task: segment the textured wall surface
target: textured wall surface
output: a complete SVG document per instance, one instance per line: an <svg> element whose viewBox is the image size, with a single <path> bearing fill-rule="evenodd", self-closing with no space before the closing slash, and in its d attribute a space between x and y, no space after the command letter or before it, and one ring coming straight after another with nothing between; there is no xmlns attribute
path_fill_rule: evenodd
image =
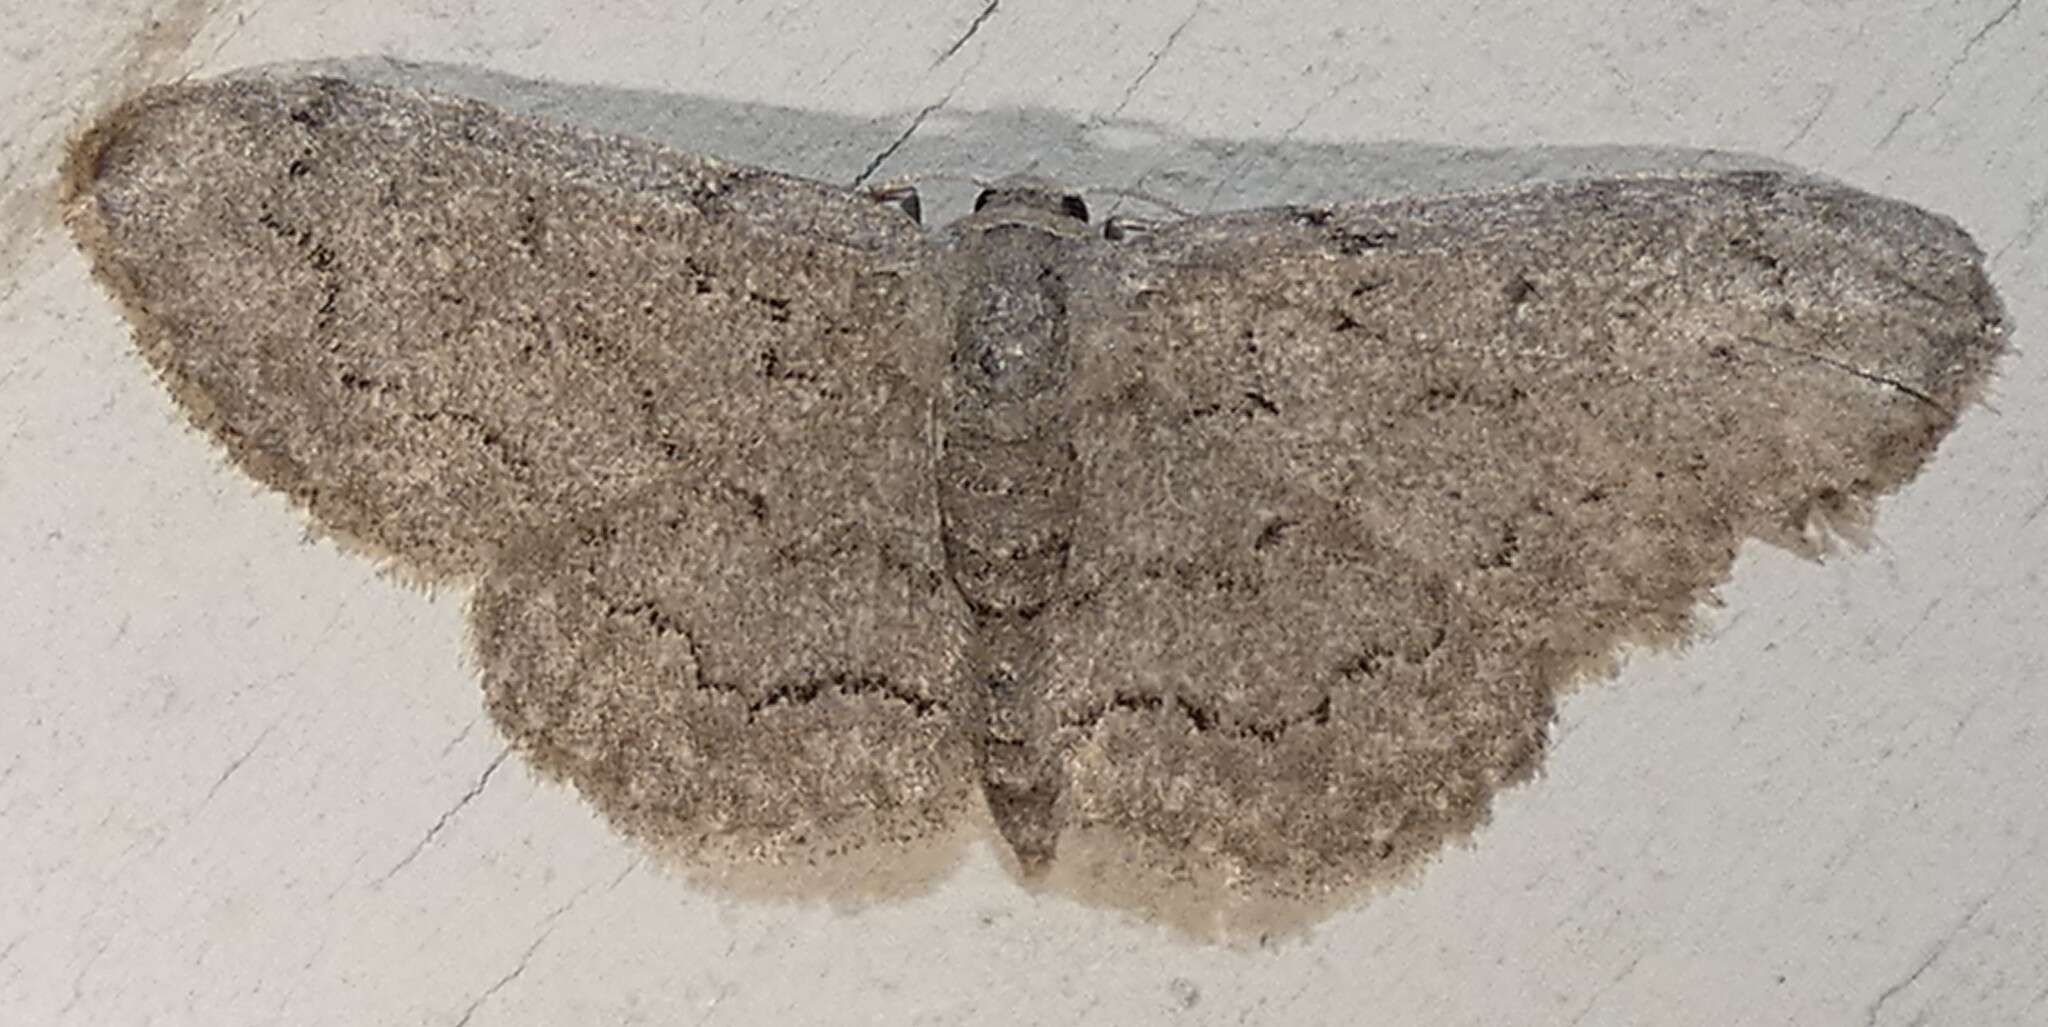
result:
<svg viewBox="0 0 2048 1027"><path fill-rule="evenodd" d="M240 0L45 6L9 0L0 91L0 1023L37 1023L1346 1023L2047 1023L2048 659L2037 637L2048 608L2048 137L2048 4L2019 0L1916 6L1741 3L1717 11L1642 4L1288 6L963 3L805 5L622 3ZM1037 174L1158 194L1192 209L1441 190L1605 171L1782 164L1948 213L1979 239L2017 328L2003 374L1918 481L1882 504L1872 546L1816 565L1761 546L1745 551L1705 639L1680 652L1643 653L1565 702L1542 776L1498 801L1492 822L1417 879L1294 935L1236 948L1205 946L1158 925L1021 890L981 848L928 892L855 910L743 898L682 883L645 864L570 792L534 781L491 729L463 656L462 594L421 595L324 542L182 426L54 216L54 173L66 134L114 99L150 82L280 61L443 90L846 184L917 172ZM960 214L969 191L932 184L927 219Z"/></svg>

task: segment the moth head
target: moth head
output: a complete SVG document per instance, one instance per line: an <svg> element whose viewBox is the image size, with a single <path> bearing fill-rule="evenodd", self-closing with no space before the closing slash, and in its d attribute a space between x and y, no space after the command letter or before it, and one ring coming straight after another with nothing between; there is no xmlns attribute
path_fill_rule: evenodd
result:
<svg viewBox="0 0 2048 1027"><path fill-rule="evenodd" d="M975 212L979 213L985 210L1028 209L1069 217L1085 224L1089 221L1089 210L1080 194L1063 189L1051 181L1033 176L1012 176L1001 180L986 188L978 195L974 205Z"/></svg>

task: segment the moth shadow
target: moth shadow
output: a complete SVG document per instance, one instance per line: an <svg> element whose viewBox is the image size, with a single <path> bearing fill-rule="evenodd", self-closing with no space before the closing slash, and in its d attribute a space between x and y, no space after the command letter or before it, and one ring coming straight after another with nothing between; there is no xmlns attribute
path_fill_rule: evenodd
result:
<svg viewBox="0 0 2048 1027"><path fill-rule="evenodd" d="M509 111L602 133L637 137L681 150L846 186L875 184L897 177L990 179L1024 172L1080 188L1142 190L1196 214L1297 203L1326 203L1494 189L1535 182L1645 174L1750 170L1800 171L1793 165L1757 154L1701 148L1629 145L1593 145L1480 148L1402 141L1333 143L1274 138L1195 137L1156 122L1082 117L1046 108L1020 107L974 112L937 110L904 136L917 111L865 118L715 97L531 79L463 65L363 57L259 66L250 73L285 76L327 74L355 81L468 97ZM929 224L942 224L969 212L978 187L957 181L919 181ZM1121 209L1128 201L1111 198L1095 215Z"/></svg>

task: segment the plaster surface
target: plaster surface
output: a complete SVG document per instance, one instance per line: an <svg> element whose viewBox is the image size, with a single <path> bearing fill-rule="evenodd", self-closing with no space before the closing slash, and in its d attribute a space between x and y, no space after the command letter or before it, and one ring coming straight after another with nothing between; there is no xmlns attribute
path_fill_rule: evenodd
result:
<svg viewBox="0 0 2048 1027"><path fill-rule="evenodd" d="M708 3L194 0L47 5L7 0L0 85L0 1024L1444 1023L2026 1024L2048 1022L2048 654L2048 363L2048 4L2019 0L1936 4L1339 4ZM571 792L535 781L490 728L463 655L462 594L421 595L324 542L178 422L52 212L62 140L93 112L145 83L282 62L466 93L519 109L847 184L916 172L1038 175L1152 192L1193 210L1437 190L1597 172L1700 166L1800 166L1952 215L1979 239L2017 329L2001 378L1918 480L1882 505L1872 547L1815 565L1760 546L1745 550L1705 639L1680 652L1643 653L1564 703L1542 775L1498 801L1492 822L1409 885L1331 915L1307 933L1234 948L1202 944L1163 926L1021 890L981 847L928 892L855 909L737 897L670 878L609 832ZM972 188L932 184L927 220L958 216Z"/></svg>

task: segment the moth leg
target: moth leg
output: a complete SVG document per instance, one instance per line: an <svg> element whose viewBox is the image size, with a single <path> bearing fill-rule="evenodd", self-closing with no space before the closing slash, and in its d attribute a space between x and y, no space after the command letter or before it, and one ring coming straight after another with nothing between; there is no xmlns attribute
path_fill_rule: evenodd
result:
<svg viewBox="0 0 2048 1027"><path fill-rule="evenodd" d="M922 224L922 209L920 196L915 186L906 182L888 182L869 190L867 195L879 204L897 209L906 215L915 223Z"/></svg>
<svg viewBox="0 0 2048 1027"><path fill-rule="evenodd" d="M1146 235L1156 230L1158 222L1151 219L1136 218L1126 215L1113 215L1104 221L1102 228L1103 237L1113 243Z"/></svg>

